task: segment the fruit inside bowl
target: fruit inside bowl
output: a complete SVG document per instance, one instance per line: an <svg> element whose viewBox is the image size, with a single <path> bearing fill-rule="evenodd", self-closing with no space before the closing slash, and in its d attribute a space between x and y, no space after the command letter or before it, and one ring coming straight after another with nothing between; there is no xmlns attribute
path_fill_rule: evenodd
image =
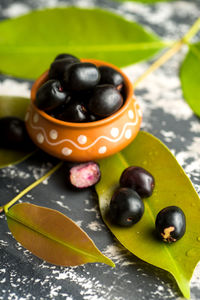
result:
<svg viewBox="0 0 200 300"><path fill-rule="evenodd" d="M135 137L139 131L141 120L141 113L140 108L133 95L133 89L131 83L124 73L116 67L107 63L95 60L84 59L80 60L74 56L67 54L60 54L55 59L48 70L37 79L32 88L31 95L32 100L26 116L26 124L29 135L35 144L48 153L64 160L76 161L80 162L98 159L111 155L119 151L128 145Z"/></svg>

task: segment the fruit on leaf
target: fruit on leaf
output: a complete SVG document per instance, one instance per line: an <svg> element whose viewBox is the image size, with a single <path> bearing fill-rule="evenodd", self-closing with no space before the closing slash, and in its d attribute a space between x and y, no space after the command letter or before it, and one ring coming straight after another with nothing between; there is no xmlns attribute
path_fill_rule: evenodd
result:
<svg viewBox="0 0 200 300"><path fill-rule="evenodd" d="M53 80L49 80L42 85L38 90L36 96L35 103L38 108L45 111L49 111L53 110L62 104L70 101L70 96L69 92L64 91L59 81L55 80L51 79Z"/></svg>
<svg viewBox="0 0 200 300"><path fill-rule="evenodd" d="M119 72L112 68L107 66L100 66L99 69L101 75L100 84L109 84L113 85L119 89L117 90L121 90L123 86L124 82L123 76Z"/></svg>
<svg viewBox="0 0 200 300"><path fill-rule="evenodd" d="M144 212L144 206L143 202L138 194L133 190L129 188L118 188L120 189L116 190L112 197L110 204L109 211L109 215L111 222L117 225L124 226L126 227L131 226L136 223L140 220Z"/></svg>
<svg viewBox="0 0 200 300"><path fill-rule="evenodd" d="M157 215L155 224L156 226L156 230L159 237L165 242L166 242L170 243L175 242L181 238L184 234L186 230L186 220L185 216L183 212L180 207L174 206L170 206L161 210Z"/></svg>
<svg viewBox="0 0 200 300"><path fill-rule="evenodd" d="M67 89L74 91L83 91L95 87L98 83L100 79L100 73L98 69L94 64L85 62L86 63L81 62L83 63L77 63L73 64L65 71L63 79L64 87Z"/></svg>
<svg viewBox="0 0 200 300"><path fill-rule="evenodd" d="M120 186L123 187L127 187L131 188L137 192L140 196L142 198L148 197L151 196L155 185L155 181L154 178L148 171L141 167L137 166L130 166L124 170L120 178Z"/></svg>
<svg viewBox="0 0 200 300"><path fill-rule="evenodd" d="M0 143L0 147L5 148L17 150L26 150L34 148L33 144L28 135L26 130L24 121L16 117L11 116L7 116L0 119L0 132L1 136Z"/></svg>
<svg viewBox="0 0 200 300"><path fill-rule="evenodd" d="M57 116L58 118L58 119L69 122L76 122L78 123L83 122L87 122L88 118L88 113L86 107L81 102L77 101L73 101L66 106L66 110L62 112L62 113Z"/></svg>
<svg viewBox="0 0 200 300"><path fill-rule="evenodd" d="M83 163L72 167L69 172L69 178L71 185L77 188L86 188L95 185L100 179L101 175L99 167L97 163L93 162L86 162L88 163Z"/></svg>
<svg viewBox="0 0 200 300"><path fill-rule="evenodd" d="M93 114L98 116L101 117L107 117L111 115L117 111L123 104L123 99L121 95L117 89L114 86L106 84L104 85L100 85L95 88L92 96L90 100L88 105L89 109Z"/></svg>

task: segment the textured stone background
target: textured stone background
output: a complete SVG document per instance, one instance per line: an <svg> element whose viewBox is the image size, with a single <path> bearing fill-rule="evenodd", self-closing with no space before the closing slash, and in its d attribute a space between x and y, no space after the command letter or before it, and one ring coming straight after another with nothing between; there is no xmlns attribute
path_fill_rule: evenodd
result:
<svg viewBox="0 0 200 300"><path fill-rule="evenodd" d="M124 249L115 239L103 224L99 214L95 191L89 189L83 192L72 192L65 187L65 166L50 178L23 197L23 201L42 205L57 209L70 217L84 229L94 241L101 251L116 263L115 270L103 264L91 264L70 268L63 268L50 265L35 257L17 243L9 232L4 215L0 215L0 255L1 259L0 270L0 299L16 300L31 299L44 299L89 300L104 299L108 300L173 299L181 299L181 294L172 276L161 270L141 261ZM185 47L181 52L142 82L135 92L143 110L143 118L142 129L150 132L162 140L174 154L192 181L196 189L200 193L199 179L200 175L200 124L199 120L184 101L178 76L180 64L187 50ZM91 7L95 6L102 7L122 15L126 18L139 22L166 40L178 39L185 33L200 14L200 1L178 1L167 3L159 3L150 6L132 2L121 3L104 0L70 1L48 0L28 1L0 0L0 19L11 18L28 12L33 9L61 5L73 5ZM0 205L7 202L26 186L38 178L57 162L57 161L41 152L21 164L0 170ZM30 92L31 82L18 80L0 75L0 94L28 96ZM195 271L191 283L191 300L200 299L200 264ZM145 62L123 69L133 81L146 69L151 62Z"/></svg>

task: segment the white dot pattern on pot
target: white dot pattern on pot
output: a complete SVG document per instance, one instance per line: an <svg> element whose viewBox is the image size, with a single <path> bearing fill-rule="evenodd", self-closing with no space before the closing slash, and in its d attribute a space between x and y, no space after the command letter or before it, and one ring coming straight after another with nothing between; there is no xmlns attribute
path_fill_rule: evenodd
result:
<svg viewBox="0 0 200 300"><path fill-rule="evenodd" d="M39 121L39 116L36 112L33 117L33 122L36 123Z"/></svg>
<svg viewBox="0 0 200 300"><path fill-rule="evenodd" d="M79 144L84 145L87 141L87 137L85 135L82 135L78 136L77 140Z"/></svg>
<svg viewBox="0 0 200 300"><path fill-rule="evenodd" d="M62 150L62 154L66 156L67 156L71 155L72 151L73 150L67 147L64 147Z"/></svg>
<svg viewBox="0 0 200 300"><path fill-rule="evenodd" d="M129 118L132 119L134 118L134 112L131 110L129 110L128 113Z"/></svg>
<svg viewBox="0 0 200 300"><path fill-rule="evenodd" d="M72 135L64 134L57 128L52 123L50 128L45 128L45 124L43 118L39 117L38 123L34 123L34 117L38 113L31 110L29 112L29 118L27 122L33 131L34 131L36 143L40 144L42 149L46 151L46 147L51 147L52 151L57 151L62 158L67 157L73 157L77 155L77 151L80 151L79 155L82 155L82 151L89 151L91 153L97 154L103 157L105 153L106 155L113 148L114 144L116 144L124 139L131 140L135 131L139 118L139 106L135 100L135 98L131 107L124 116L124 123L108 126L107 131L104 131L104 134L96 135L91 135L86 128L82 128L81 133ZM133 120L129 118L133 116Z"/></svg>
<svg viewBox="0 0 200 300"><path fill-rule="evenodd" d="M98 149L99 154L103 154L107 151L107 147L105 146L103 146Z"/></svg>
<svg viewBox="0 0 200 300"><path fill-rule="evenodd" d="M131 129L127 129L125 133L125 137L126 139L130 139L132 135L132 133Z"/></svg>
<svg viewBox="0 0 200 300"><path fill-rule="evenodd" d="M42 144L44 141L44 137L42 133L38 133L36 138L37 138L38 143Z"/></svg>
<svg viewBox="0 0 200 300"><path fill-rule="evenodd" d="M58 132L54 129L52 129L49 134L50 138L54 140L57 139L58 135Z"/></svg>
<svg viewBox="0 0 200 300"><path fill-rule="evenodd" d="M111 136L115 138L119 135L119 129L117 128L112 128L110 134L111 132Z"/></svg>

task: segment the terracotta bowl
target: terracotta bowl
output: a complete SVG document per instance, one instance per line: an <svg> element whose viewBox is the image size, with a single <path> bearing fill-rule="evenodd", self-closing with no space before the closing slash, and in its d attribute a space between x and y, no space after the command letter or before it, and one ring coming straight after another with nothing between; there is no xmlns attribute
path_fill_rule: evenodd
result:
<svg viewBox="0 0 200 300"><path fill-rule="evenodd" d="M82 162L104 158L118 152L127 146L136 136L140 128L142 116L139 105L133 95L133 88L131 82L123 72L118 68L110 64L101 61L89 59L87 60L83 59L84 62L91 62L98 66L105 65L110 66L118 71L123 75L125 83L126 98L123 106L114 114L104 119L98 121L85 123L76 123L61 121L50 116L36 107L34 103L37 91L42 84L48 79L48 70L38 78L33 85L31 92L31 103L28 109L25 120L27 129L30 136L34 143L40 148L47 153L63 160Z"/></svg>

